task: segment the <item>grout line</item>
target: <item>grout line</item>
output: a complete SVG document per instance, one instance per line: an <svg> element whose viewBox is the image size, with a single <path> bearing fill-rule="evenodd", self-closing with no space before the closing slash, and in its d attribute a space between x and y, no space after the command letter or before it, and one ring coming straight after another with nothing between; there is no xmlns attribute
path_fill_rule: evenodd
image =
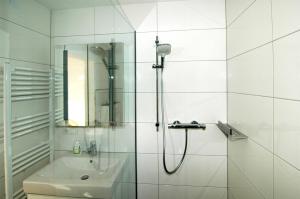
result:
<svg viewBox="0 0 300 199"><path fill-rule="evenodd" d="M226 154L220 155L215 155L205 154L207 155L203 154L188 153L185 155L190 156L194 156L209 157L226 157ZM162 152L152 153L148 152L150 153L142 152L144 153L139 152L136 154L141 155L160 155L164 154ZM166 155L171 155L169 156L177 155L175 156L184 155L181 153L166 153Z"/></svg>
<svg viewBox="0 0 300 199"><path fill-rule="evenodd" d="M267 42L262 44L258 46L247 50L243 52L233 56L229 58L227 58L227 61L229 61L235 58L239 57L243 55L251 52L257 49L265 46L273 42L274 41L269 41Z"/></svg>
<svg viewBox="0 0 300 199"><path fill-rule="evenodd" d="M229 92L229 94L233 94L244 95L255 97L260 97L272 99L279 100L291 101L296 102L300 102L300 99L287 98L279 97L275 97L262 95L254 94L245 93L235 92Z"/></svg>
<svg viewBox="0 0 300 199"><path fill-rule="evenodd" d="M243 55L251 52L257 49L265 46L269 44L277 42L288 37L298 33L300 32L300 29L299 29L297 30L296 30L292 32L282 36L275 39L272 38L272 40L258 46L247 50L243 52L233 56L229 58L227 58L227 61L229 61Z"/></svg>
<svg viewBox="0 0 300 199"><path fill-rule="evenodd" d="M50 37L51 31L50 29L50 33L49 35L38 31L29 27L22 25L8 19L1 17L0 16L0 20L1 20L12 23L13 24L28 30L39 34L46 37Z"/></svg>
<svg viewBox="0 0 300 199"><path fill-rule="evenodd" d="M169 60L165 62L168 63L176 63L180 62L178 63L187 62L225 62L228 60L224 59L214 59L216 60L212 59L211 60L209 59L205 60L205 59L200 60L202 59L198 60L183 60L171 61ZM154 64L152 63L156 61L138 61L135 63L140 64L144 63L147 64L145 63L150 64ZM126 62L129 63L133 63L131 62Z"/></svg>
<svg viewBox="0 0 300 199"><path fill-rule="evenodd" d="M167 30L151 31L138 31L137 34L141 34L154 33L159 33L174 32L181 32L196 31L202 31L217 30L226 30L226 27L213 27L209 28L202 28L186 29L173 29Z"/></svg>
<svg viewBox="0 0 300 199"><path fill-rule="evenodd" d="M0 59L3 59L16 61L28 63L41 65L48 66L52 66L50 64L35 62L35 61L21 60L22 59L9 58L0 56Z"/></svg>
<svg viewBox="0 0 300 199"><path fill-rule="evenodd" d="M255 0L249 5L249 6L242 10L240 14L238 14L238 16L233 19L227 26L227 30L236 20L237 22L237 18L238 20L251 6L252 8L252 5L257 1Z"/></svg>
<svg viewBox="0 0 300 199"><path fill-rule="evenodd" d="M214 188L221 189L225 189L228 187L209 186L210 185L206 186L190 185L180 185L168 184L166 183L162 184L146 183L137 183L140 185L146 185L161 186L167 186L182 187L188 187L203 188Z"/></svg>

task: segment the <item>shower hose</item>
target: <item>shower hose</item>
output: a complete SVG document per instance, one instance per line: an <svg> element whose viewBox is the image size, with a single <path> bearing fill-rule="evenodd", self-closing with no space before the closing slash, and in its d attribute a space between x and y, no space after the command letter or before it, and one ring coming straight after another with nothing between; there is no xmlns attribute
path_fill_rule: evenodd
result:
<svg viewBox="0 0 300 199"><path fill-rule="evenodd" d="M181 159L179 163L173 170L169 170L167 167L166 162L166 137L165 118L165 113L164 94L164 82L163 73L163 69L161 69L161 73L160 77L161 81L161 109L162 121L163 139L163 165L165 172L169 175L176 173L181 166L185 158L187 149L188 141L188 129L185 129L185 143L184 152Z"/></svg>

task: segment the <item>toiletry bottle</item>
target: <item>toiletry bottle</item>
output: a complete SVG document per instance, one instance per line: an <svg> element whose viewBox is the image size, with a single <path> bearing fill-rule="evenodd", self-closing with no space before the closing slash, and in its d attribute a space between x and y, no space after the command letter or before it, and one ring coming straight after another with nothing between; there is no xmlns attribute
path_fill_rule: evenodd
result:
<svg viewBox="0 0 300 199"><path fill-rule="evenodd" d="M80 154L81 152L80 142L78 141L76 141L73 147L73 153L76 154Z"/></svg>

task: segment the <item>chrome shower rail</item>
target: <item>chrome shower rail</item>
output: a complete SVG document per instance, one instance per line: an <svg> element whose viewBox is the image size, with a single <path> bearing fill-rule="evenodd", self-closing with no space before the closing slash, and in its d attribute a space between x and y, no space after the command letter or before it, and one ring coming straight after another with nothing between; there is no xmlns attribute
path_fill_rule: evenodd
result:
<svg viewBox="0 0 300 199"><path fill-rule="evenodd" d="M219 121L218 120L217 126L223 133L224 135L232 140L246 139L249 137L239 131L228 124L225 124Z"/></svg>

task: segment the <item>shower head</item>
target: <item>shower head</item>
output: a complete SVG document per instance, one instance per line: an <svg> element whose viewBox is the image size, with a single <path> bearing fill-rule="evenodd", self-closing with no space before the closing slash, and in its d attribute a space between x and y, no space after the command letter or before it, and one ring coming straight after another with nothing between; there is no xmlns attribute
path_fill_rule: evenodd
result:
<svg viewBox="0 0 300 199"><path fill-rule="evenodd" d="M164 58L165 56L170 54L171 52L171 45L169 44L158 44L157 47L157 55L162 57Z"/></svg>

